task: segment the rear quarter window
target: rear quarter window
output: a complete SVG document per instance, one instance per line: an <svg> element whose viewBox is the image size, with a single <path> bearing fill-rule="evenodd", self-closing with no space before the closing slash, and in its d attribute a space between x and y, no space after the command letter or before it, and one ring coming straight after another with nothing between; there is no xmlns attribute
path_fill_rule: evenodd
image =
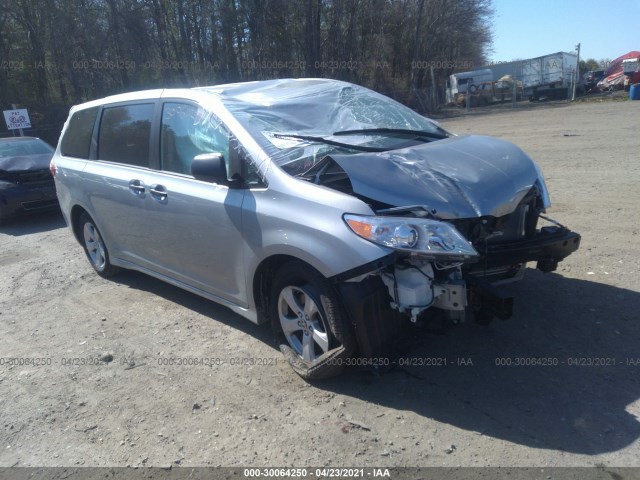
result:
<svg viewBox="0 0 640 480"><path fill-rule="evenodd" d="M61 141L61 155L66 156L85 159L89 159L90 148L93 130L98 112L98 107L78 111L74 113L69 121L69 124Z"/></svg>
<svg viewBox="0 0 640 480"><path fill-rule="evenodd" d="M153 103L110 107L103 109L98 142L98 159L142 167L149 167L149 152L151 128L155 107Z"/></svg>

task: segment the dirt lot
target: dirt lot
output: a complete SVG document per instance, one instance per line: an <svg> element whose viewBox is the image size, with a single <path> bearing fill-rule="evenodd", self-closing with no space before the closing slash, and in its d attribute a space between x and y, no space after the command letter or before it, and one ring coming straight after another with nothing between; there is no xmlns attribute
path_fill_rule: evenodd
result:
<svg viewBox="0 0 640 480"><path fill-rule="evenodd" d="M311 385L298 378L282 360L268 328L257 327L222 307L138 273L127 272L109 281L96 276L59 215L15 221L0 228L0 466L383 466L640 466L640 208L640 101L541 106L461 117L441 122L453 132L491 134L516 142L543 166L554 203L550 215L583 235L582 248L562 263L558 271L547 275L531 269L518 289L515 317L486 327L464 323L441 336L421 334L407 359L446 358L446 366L402 367L380 375L354 367L336 380ZM177 365L184 358L206 358L226 365ZM514 366L528 358L545 358L550 366ZM40 359L40 365L11 365L12 359ZM261 364L243 365L245 358Z"/></svg>

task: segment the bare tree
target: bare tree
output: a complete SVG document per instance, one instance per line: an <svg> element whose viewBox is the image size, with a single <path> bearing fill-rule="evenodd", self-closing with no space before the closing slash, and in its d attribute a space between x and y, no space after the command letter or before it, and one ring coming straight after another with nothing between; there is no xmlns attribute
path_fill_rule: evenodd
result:
<svg viewBox="0 0 640 480"><path fill-rule="evenodd" d="M379 90L419 109L433 108L437 101L432 95L425 101L425 92L440 91L445 79L460 65L482 64L491 41L490 21L492 14L491 0L108 0L0 0L0 59L7 68L0 69L0 102L34 104L46 109L58 104L67 108L70 104L108 94L140 88L204 85L223 82L293 76L317 76L349 80Z"/></svg>

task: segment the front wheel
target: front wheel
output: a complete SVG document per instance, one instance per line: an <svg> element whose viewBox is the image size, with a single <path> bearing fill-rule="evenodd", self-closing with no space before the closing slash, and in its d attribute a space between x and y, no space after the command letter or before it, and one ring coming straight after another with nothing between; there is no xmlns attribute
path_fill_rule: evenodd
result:
<svg viewBox="0 0 640 480"><path fill-rule="evenodd" d="M94 270L101 276L105 278L111 277L121 270L117 267L113 266L110 262L109 254L99 231L91 217L88 214L84 213L79 216L78 223L83 247L88 258Z"/></svg>
<svg viewBox="0 0 640 480"><path fill-rule="evenodd" d="M281 340L280 349L296 373L308 380L329 378L338 375L354 350L354 340L344 312L339 302L338 296L331 284L318 272L302 262L293 261L284 265L276 274L271 292L270 307L272 326L279 340Z"/></svg>

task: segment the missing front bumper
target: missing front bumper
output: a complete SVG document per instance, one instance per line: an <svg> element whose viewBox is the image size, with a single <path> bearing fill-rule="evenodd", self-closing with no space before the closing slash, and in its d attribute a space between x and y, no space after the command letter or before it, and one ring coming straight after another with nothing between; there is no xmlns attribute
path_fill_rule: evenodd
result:
<svg viewBox="0 0 640 480"><path fill-rule="evenodd" d="M521 277L525 263L536 261L538 269L547 272L555 270L558 263L579 248L581 236L563 227L553 226L543 228L525 240L485 245L478 263L452 269L448 278L442 277L443 268L431 279L424 275L424 282L431 282L431 296L423 301L419 298L413 302L425 307L418 314L421 323L438 320L456 324L471 318L479 324L488 324L493 318L508 319L513 315L514 297L508 282ZM417 292L420 286L408 281L403 284L403 276L395 273L391 288L381 279L403 263L404 267L399 270L406 272L410 258L390 255L382 260L338 277L334 279L355 333L361 355L365 357L394 357L406 344L411 315L411 305L402 307L402 291L414 288ZM355 281L356 275L362 277Z"/></svg>
<svg viewBox="0 0 640 480"><path fill-rule="evenodd" d="M483 266L488 269L505 265L513 265L533 261L537 261L537 268L545 272L555 271L557 264L579 248L581 236L563 227L552 226L544 227L532 237L527 239L503 244L490 244L485 247Z"/></svg>

